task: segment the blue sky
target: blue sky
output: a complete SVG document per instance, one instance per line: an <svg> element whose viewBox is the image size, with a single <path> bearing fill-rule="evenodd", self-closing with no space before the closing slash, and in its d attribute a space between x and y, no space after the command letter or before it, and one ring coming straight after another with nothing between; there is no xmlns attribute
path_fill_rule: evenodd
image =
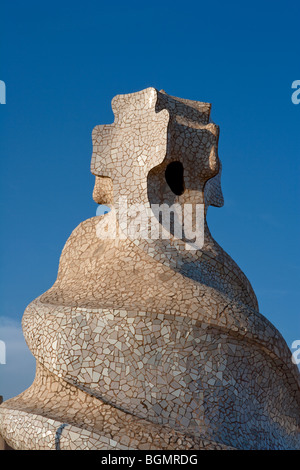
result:
<svg viewBox="0 0 300 470"><path fill-rule="evenodd" d="M151 85L172 95L212 103L212 118L220 127L219 154L223 164L222 186L225 200L223 209L210 208L208 218L212 235L243 269L256 291L261 311L281 332L289 345L300 336L299 300L300 260L299 246L300 106L291 103L292 81L300 79L299 54L300 35L299 20L300 7L297 1L273 2L189 1L121 1L51 2L7 0L1 4L0 25L0 79L5 81L7 89L7 105L0 105L0 194L1 220L0 243L0 311L2 326L0 338L7 341L7 365L0 365L0 393L6 398L20 392L31 383L34 373L34 362L23 343L19 327L23 312L29 302L49 288L56 278L60 253L71 231L82 221L95 215L97 205L91 200L94 180L89 169L92 150L91 133L94 125L113 122L110 100L117 94L135 92Z"/></svg>

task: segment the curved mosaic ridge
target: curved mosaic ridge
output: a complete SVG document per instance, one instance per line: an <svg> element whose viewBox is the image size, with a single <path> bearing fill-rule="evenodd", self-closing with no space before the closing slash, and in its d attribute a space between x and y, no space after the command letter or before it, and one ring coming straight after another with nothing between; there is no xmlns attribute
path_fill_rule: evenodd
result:
<svg viewBox="0 0 300 470"><path fill-rule="evenodd" d="M298 368L291 362L291 354L282 336L268 320L258 312L257 300L249 281L236 264L213 239L204 220L202 249L188 251L184 240L176 239L171 232L168 239L133 238L127 236L121 225L116 225L122 237L109 239L105 234L114 215L120 213L119 195L126 196L129 204L142 203L146 211L156 204L205 205L205 213L210 205L222 207L221 166L218 154L219 127L210 121L210 104L168 96L164 91L149 88L140 92L115 97L112 103L115 119L113 124L95 127L93 134L92 173L96 176L93 196L96 202L109 205L111 212L84 221L73 231L62 252L57 279L53 287L31 303L25 311L22 322L25 339L37 362L36 378L31 387L20 395L4 403L0 408L0 431L10 446L19 449L299 449L300 384ZM182 184L177 187L167 182L167 169L175 163L182 170Z"/></svg>

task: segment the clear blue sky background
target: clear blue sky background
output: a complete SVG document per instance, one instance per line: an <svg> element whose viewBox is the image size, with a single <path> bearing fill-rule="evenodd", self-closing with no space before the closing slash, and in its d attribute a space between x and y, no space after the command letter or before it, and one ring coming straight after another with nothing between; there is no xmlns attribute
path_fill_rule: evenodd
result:
<svg viewBox="0 0 300 470"><path fill-rule="evenodd" d="M7 83L7 104L0 106L1 223L0 242L0 313L2 317L2 339L7 334L7 365L0 365L0 392L7 398L31 383L35 364L19 344L20 331L16 328L28 303L49 288L56 278L60 253L71 231L82 221L95 215L96 205L92 199L94 179L89 170L92 148L91 133L94 125L113 122L110 100L117 94L134 92L153 85L173 95L212 103L212 118L221 128L219 151L223 164L223 191L226 205L222 209L210 208L208 219L213 236L244 270L257 294L261 311L282 333L289 345L300 336L299 303L300 258L299 254L300 150L300 107L291 103L292 81L299 79L300 9L298 1L234 1L110 1L7 1L1 2L0 21L0 79Z"/></svg>

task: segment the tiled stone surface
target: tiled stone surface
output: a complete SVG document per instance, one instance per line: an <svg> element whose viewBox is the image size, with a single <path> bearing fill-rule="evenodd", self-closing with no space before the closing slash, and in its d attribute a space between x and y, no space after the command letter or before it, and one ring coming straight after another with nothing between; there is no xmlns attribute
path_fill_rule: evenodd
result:
<svg viewBox="0 0 300 470"><path fill-rule="evenodd" d="M93 449L202 449L206 448L275 449L300 448L299 429L299 372L291 360L291 354L281 335L258 310L257 300L249 281L236 264L213 239L206 224L203 249L188 251L184 240L168 239L103 239L98 225L112 216L108 214L83 221L71 234L62 252L57 280L51 289L30 304L23 315L23 330L28 345L37 360L37 375L33 385L19 396L4 403L0 408L0 431L10 445L22 449L72 448ZM93 133L94 149L91 168L96 177L93 196L96 202L109 205L118 212L118 195L126 196L130 202L141 202L148 208L154 203L181 204L189 203L222 206L221 167L218 155L218 127L209 120L210 104L174 98L151 88L135 94L117 96L112 103L116 121L112 125L97 126ZM166 166L175 161L184 166L184 192L178 196L173 193L165 180Z"/></svg>
<svg viewBox="0 0 300 470"><path fill-rule="evenodd" d="M2 427L7 441L13 443L16 449L26 449L31 448L44 450L51 449L55 450L82 449L86 450L107 449L172 449L176 450L197 448L201 449L226 448L222 443L216 443L204 438L194 439L167 426L160 426L127 413L100 400L63 381L63 380L49 372L37 362L37 373L33 385L21 395L9 401L10 419L5 420Z"/></svg>

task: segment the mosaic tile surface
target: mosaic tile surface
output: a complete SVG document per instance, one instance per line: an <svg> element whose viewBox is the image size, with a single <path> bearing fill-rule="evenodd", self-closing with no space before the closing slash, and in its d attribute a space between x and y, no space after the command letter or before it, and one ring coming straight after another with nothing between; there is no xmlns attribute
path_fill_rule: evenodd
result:
<svg viewBox="0 0 300 470"><path fill-rule="evenodd" d="M72 233L63 248L56 284L27 307L22 322L25 339L37 362L36 378L31 387L20 395L0 405L0 432L8 444L18 449L299 449L300 383L298 370L291 360L291 353L280 333L259 311L256 296L246 276L226 252L216 243L204 221L204 243L200 250L188 250L186 240L175 238L170 227L169 239L133 238L127 235L117 239L105 238L106 228L114 213L120 214L120 196L126 197L129 204L141 204L148 210L155 204L204 205L206 213L209 206L222 207L221 164L218 154L219 129L210 119L210 104L173 97L152 87L140 92L115 97L112 102L115 119L113 124L94 127L91 171L95 175L94 200L111 208L111 212L83 221ZM182 184L168 180L167 175L175 162L178 176L182 167Z"/></svg>

